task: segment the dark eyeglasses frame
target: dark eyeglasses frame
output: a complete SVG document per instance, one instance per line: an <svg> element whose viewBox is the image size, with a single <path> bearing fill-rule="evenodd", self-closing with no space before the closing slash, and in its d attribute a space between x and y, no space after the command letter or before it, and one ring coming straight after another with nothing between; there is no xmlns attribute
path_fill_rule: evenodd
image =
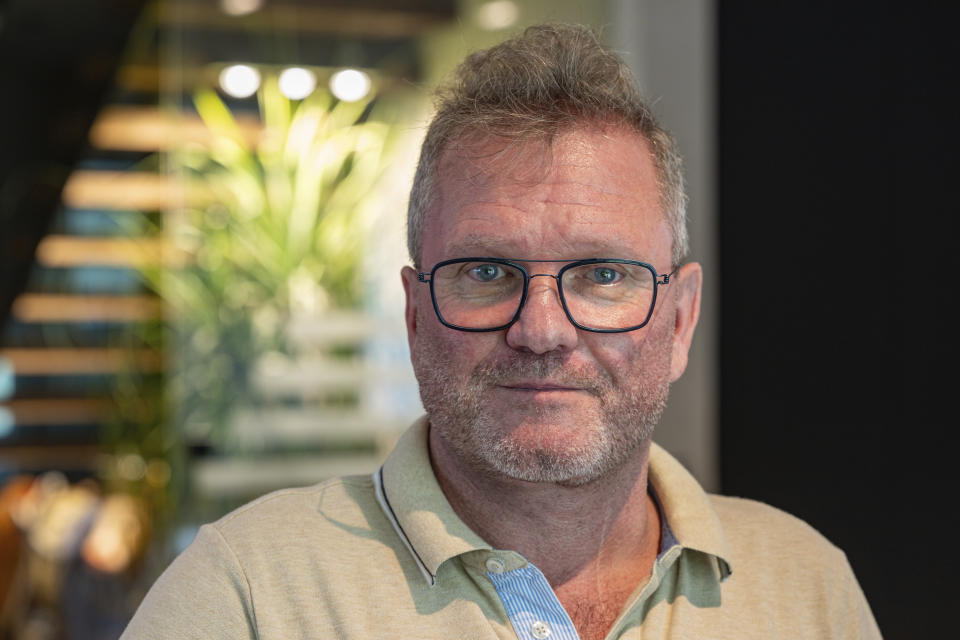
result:
<svg viewBox="0 0 960 640"><path fill-rule="evenodd" d="M535 277L546 276L556 279L562 308L571 324L581 330L598 333L622 333L640 329L648 323L654 311L659 286L669 284L671 277L675 275L679 267L674 268L669 274L659 274L653 266L647 263L628 259L603 258L557 260L509 259L486 257L465 257L446 260L436 263L429 272L417 272L418 282L429 283L432 303L437 317L442 324L452 329L468 332L488 332L504 330L516 323L524 307L530 280ZM585 265L600 263L631 264L649 269L654 277L654 288L649 311L643 322L634 326L620 329L600 329L587 327L576 322L568 308L562 285L563 274L570 269ZM434 275L437 269L447 265L466 262L479 262L501 264L518 269L524 276L523 287L517 310L509 322L499 326L488 328L473 328L456 325L445 320L441 314L434 290ZM544 273L530 274L520 262L529 263L566 263L556 274Z"/></svg>

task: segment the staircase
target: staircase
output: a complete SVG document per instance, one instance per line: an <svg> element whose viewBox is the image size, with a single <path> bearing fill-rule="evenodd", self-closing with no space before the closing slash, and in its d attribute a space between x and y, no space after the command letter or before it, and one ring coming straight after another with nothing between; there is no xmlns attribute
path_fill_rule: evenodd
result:
<svg viewBox="0 0 960 640"><path fill-rule="evenodd" d="M107 74L86 122L74 122L74 145L59 154L62 179L47 203L7 212L0 203L0 266L13 276L0 291L0 433L0 483L11 476L60 470L73 480L93 476L102 462L99 433L114 408L111 393L117 375L131 367L147 380L165 373L165 354L145 343L130 345L130 327L160 317L164 308L142 283L137 271L144 261L159 260L164 248L146 233L142 217L159 223L171 203L182 196L150 159L174 137L201 139L206 131L182 94L171 99L170 86L188 89L191 83L208 82L212 64L241 60L265 64L292 63L335 66L348 58L368 68L388 64L391 74L406 83L418 73L416 38L425 28L451 18L454 9L448 0L418 0L397 8L385 0L349 2L276 1L257 14L236 18L224 15L213 1L187 0L146 4L131 2L111 19L96 0L71 0L72 13L103 18L99 49L88 40L58 49L60 74ZM248 497L279 486L308 483L336 473L373 469L410 417L382 406L384 395L412 397L411 413L419 407L408 363L396 351L404 342L402 326L362 316L339 316L290 327L313 357L294 363L258 363L254 369L263 406L235 415L236 437L258 442L262 454L236 459L201 456L194 461L199 492L213 496ZM62 11L58 2L11 0L0 39L3 64L10 68L39 49L21 37L10 44L11 15L27 12L30 19ZM105 51L107 26L131 40L115 39L114 66L74 52ZM348 387L358 396L350 406L326 406L316 398L327 387L328 396ZM331 344L360 354L350 361L332 361L322 354ZM2 178L9 181L14 161L0 154ZM51 16L50 31L64 37L69 28ZM240 119L252 136L260 124L253 118ZM48 103L66 105L70 97L49 95ZM29 233L21 231L31 215L35 218ZM272 40L285 42L285 47L263 46ZM23 248L33 243L32 264ZM35 126L50 126L40 113ZM7 125L24 111L6 115ZM179 107L174 115L161 105ZM303 454L291 461L290 450Z"/></svg>

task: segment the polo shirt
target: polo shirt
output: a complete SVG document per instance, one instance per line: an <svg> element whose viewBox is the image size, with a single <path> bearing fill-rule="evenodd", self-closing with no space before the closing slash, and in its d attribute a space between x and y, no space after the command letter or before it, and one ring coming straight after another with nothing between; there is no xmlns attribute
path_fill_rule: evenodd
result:
<svg viewBox="0 0 960 640"><path fill-rule="evenodd" d="M124 633L122 639L253 638L285 640L323 638L511 639L533 640L577 638L576 631L540 570L514 550L492 548L457 517L441 490L431 467L427 445L428 421L422 417L403 436L380 470L371 476L347 476L309 487L273 492L200 529L194 542L173 562L153 586ZM650 575L636 587L607 638L716 638L720 639L881 638L873 616L843 552L802 521L769 506L750 500L708 495L676 460L654 444L650 452L648 479L662 522L660 550Z"/></svg>

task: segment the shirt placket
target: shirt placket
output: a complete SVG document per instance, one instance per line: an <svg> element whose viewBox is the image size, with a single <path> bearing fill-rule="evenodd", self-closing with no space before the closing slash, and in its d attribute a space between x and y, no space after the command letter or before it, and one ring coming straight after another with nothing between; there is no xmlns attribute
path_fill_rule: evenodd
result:
<svg viewBox="0 0 960 640"><path fill-rule="evenodd" d="M542 572L531 564L508 571L504 562L495 556L491 556L486 562L486 574L494 586L504 606L514 630L519 640L580 640L576 630L569 616L559 601Z"/></svg>

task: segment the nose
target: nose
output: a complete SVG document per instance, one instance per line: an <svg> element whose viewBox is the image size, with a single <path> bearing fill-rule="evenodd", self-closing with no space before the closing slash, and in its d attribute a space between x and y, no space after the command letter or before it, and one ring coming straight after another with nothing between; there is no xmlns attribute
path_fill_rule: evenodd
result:
<svg viewBox="0 0 960 640"><path fill-rule="evenodd" d="M578 331L568 319L561 302L555 276L551 274L535 274L531 276L527 296L517 321L507 330L506 337L507 344L513 349L530 352L539 355L556 350L570 350L576 346L578 338Z"/></svg>

